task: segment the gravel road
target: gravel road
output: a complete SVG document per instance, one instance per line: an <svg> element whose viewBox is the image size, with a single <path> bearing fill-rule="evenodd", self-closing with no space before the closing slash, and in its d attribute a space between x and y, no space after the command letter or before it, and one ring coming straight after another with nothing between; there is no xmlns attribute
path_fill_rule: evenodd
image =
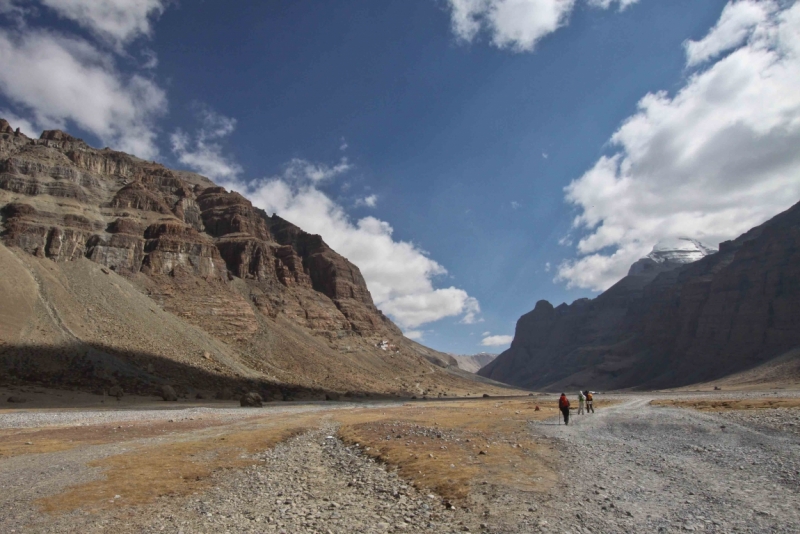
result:
<svg viewBox="0 0 800 534"><path fill-rule="evenodd" d="M452 509L438 497L419 492L394 473L335 438L336 426L326 418L320 427L254 456L254 467L216 472L213 489L185 497L162 497L155 504L90 515L80 512L51 517L36 513L30 501L61 490L68 484L99 476L95 470L83 467L88 460L113 453L113 445L0 460L0 532L109 532L130 533L171 532L280 532L287 533L484 532L499 533L558 532L585 533L647 532L800 532L800 437L793 431L798 410L781 410L714 413L650 406L648 396L623 396L620 403L591 415L573 416L569 426L560 425L553 419L527 425L532 437L553 444L562 454L561 478L557 486L547 493L501 492L487 485L474 489L471 507Z"/></svg>
<svg viewBox="0 0 800 534"><path fill-rule="evenodd" d="M668 532L691 531L728 532L800 532L800 440L795 433L775 431L763 425L765 411L703 413L691 410L649 406L649 397L629 398L620 404L591 414L572 417L569 426L558 426L555 420L531 424L531 431L557 439L565 463L561 485L540 507L537 528L558 532ZM781 418L789 422L796 420L797 410L770 410L769 421Z"/></svg>

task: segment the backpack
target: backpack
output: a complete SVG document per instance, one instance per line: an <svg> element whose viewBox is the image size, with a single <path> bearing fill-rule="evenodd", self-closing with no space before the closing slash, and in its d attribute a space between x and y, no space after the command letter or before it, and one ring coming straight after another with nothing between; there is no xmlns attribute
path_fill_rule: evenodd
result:
<svg viewBox="0 0 800 534"><path fill-rule="evenodd" d="M562 396L559 400L559 408L563 409L564 408L569 408L570 404L566 396Z"/></svg>
<svg viewBox="0 0 800 534"><path fill-rule="evenodd" d="M591 393L588 393L586 397L587 401L592 401L593 399L593 397Z"/></svg>

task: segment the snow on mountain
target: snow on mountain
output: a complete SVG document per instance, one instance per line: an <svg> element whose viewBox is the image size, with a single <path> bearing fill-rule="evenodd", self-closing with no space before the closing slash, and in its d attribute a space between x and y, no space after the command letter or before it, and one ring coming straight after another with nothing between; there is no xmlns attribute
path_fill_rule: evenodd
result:
<svg viewBox="0 0 800 534"><path fill-rule="evenodd" d="M657 243L649 254L632 265L629 271L628 275L639 275L651 272L659 272L671 269L684 264L692 263L718 251L718 250L695 239L684 237L662 239Z"/></svg>
<svg viewBox="0 0 800 534"><path fill-rule="evenodd" d="M677 238L663 239L654 246L652 251L647 257L658 263L667 261L684 264L696 261L706 256L717 252L718 250L691 238L681 237Z"/></svg>

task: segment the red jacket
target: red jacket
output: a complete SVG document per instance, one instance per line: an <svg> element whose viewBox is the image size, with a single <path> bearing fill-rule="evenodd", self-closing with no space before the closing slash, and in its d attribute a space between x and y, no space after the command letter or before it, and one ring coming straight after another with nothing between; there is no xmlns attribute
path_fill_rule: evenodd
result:
<svg viewBox="0 0 800 534"><path fill-rule="evenodd" d="M559 400L559 408L561 409L568 408L570 407L570 403L566 395L562 395Z"/></svg>

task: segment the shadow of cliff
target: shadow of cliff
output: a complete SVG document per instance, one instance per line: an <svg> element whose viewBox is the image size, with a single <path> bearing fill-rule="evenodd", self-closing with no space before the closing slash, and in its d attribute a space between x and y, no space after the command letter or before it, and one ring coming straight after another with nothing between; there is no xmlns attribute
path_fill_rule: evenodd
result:
<svg viewBox="0 0 800 534"><path fill-rule="evenodd" d="M342 397L348 399L369 397L375 399L399 398L400 396L368 391L349 391L343 394L329 390L287 383L278 383L267 380L232 376L204 369L200 367L145 352L127 351L104 345L75 343L55 346L49 345L9 345L0 347L0 384L31 384L57 389L69 389L104 394L113 386L121 386L126 394L159 396L164 385L171 385L179 396L193 398L200 394L200 398L235 399L247 392L256 391L267 401L320 400L338 400Z"/></svg>

